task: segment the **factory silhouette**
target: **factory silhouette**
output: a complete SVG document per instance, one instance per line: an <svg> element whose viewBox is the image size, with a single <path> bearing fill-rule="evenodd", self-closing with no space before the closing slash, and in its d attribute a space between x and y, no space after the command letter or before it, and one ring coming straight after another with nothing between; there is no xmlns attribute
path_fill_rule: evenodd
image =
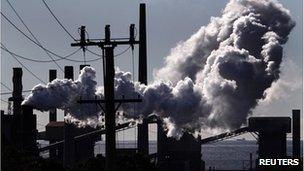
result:
<svg viewBox="0 0 304 171"><path fill-rule="evenodd" d="M104 104L105 122L105 127L97 126L96 128L88 127L78 127L73 124L57 120L57 109L49 110L49 122L45 127L45 131L38 132L37 127L37 118L33 111L33 107L28 105L20 105L24 99L22 95L22 68L13 68L13 89L12 96L8 99L13 105L13 110L10 115L1 110L1 131L2 165L2 170L10 170L10 163L3 163L9 159L2 160L4 153L10 150L21 155L25 155L32 156L33 160L43 163L39 157L40 153L48 151L48 160L44 162L43 170L55 170L55 168L66 170L76 170L80 168L79 164L88 161L83 169L93 168L96 163L100 165L99 169L108 171L121 170L192 171L216 170L216 168L205 168L205 164L202 158L202 145L220 141L234 137L246 133L252 133L258 141L258 159L254 161L251 154L247 154L250 159L249 170L263 171L274 170L288 170L293 171L302 170L301 141L300 138L300 110L292 110L292 117L252 117L248 118L247 126L225 133L202 139L199 135L196 139L192 134L186 132L178 139L167 136L167 132L163 127L163 120L156 115L152 115L143 119L141 123L129 122L119 124L115 123L115 116L118 106L124 103L137 103L143 100L139 98L130 99L124 98L116 99L114 96L114 55L113 51L116 46L128 44L133 48L137 45L139 46L138 77L139 82L147 85L147 47L146 24L146 8L145 4L140 4L139 13L139 40L135 40L135 33L134 24L130 24L130 34L128 39L111 39L110 25L105 25L105 38L95 42L91 41L87 41L85 34L85 26L80 27L81 34L80 41L71 45L80 47L85 51L86 46L98 46L102 48L106 56L105 65L104 81L105 85L105 100L89 99L80 99L77 103L92 103L99 105ZM115 135L117 131L129 129L137 126L137 148L117 148ZM257 160L260 159L301 159L300 165L296 166L259 166ZM153 154L149 154L149 124L157 124L157 152ZM95 157L94 150L95 143L102 140L100 135L105 135L106 139L106 152L105 156L98 155ZM286 141L288 133L292 133L292 156L287 156ZM64 70L65 78L73 80L74 70L73 66L65 66ZM49 70L49 81L51 82L57 78L57 70ZM41 147L37 145L37 140L44 140L49 141L49 145ZM79 70L91 65L86 64L80 66ZM33 170L39 170L38 166L31 166ZM15 160L14 155L9 155L14 157L10 160ZM19 164L17 158L15 164Z"/></svg>

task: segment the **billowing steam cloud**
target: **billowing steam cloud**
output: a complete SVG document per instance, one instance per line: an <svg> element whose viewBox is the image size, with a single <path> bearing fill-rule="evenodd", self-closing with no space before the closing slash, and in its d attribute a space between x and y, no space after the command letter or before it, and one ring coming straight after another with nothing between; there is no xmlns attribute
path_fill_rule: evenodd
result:
<svg viewBox="0 0 304 171"><path fill-rule="evenodd" d="M32 89L32 93L27 97L23 103L29 105L33 106L37 109L43 111L47 111L51 109L56 108L62 109L71 114L76 118L82 120L93 117L98 116L95 114L100 112L100 108L94 104L84 104L80 105L76 102L81 98L88 99L92 99L97 98L99 99L103 97L101 93L96 94L96 86L95 75L96 73L94 69L89 67L85 67L81 72L78 79L74 81L70 79L56 79L49 83L45 86L40 84L36 86Z"/></svg>
<svg viewBox="0 0 304 171"><path fill-rule="evenodd" d="M117 70L115 80L116 97L123 95L127 98L140 96L144 101L140 104L124 104L121 109L126 113L125 117L136 118L140 115L147 116L153 112L164 119L168 132L168 136L179 136L185 131L194 132L203 128L233 129L239 127L246 122L246 119L256 105L258 100L265 98L265 90L271 86L273 82L279 79L280 67L282 60L282 45L286 43L289 33L295 24L291 19L289 11L283 8L277 1L267 0L231 0L223 11L221 17L213 17L207 26L202 27L186 41L178 44L165 59L165 66L155 72L155 82L147 86L131 82L131 73ZM93 105L80 105L75 102L81 96L85 98L103 98L102 93L96 91L95 73L92 68L86 67L76 81L66 80L56 80L45 86L40 85L35 87L33 93L23 102L32 105L41 110L48 110L55 107L65 109L74 117L80 119L86 119L99 114L99 108Z"/></svg>

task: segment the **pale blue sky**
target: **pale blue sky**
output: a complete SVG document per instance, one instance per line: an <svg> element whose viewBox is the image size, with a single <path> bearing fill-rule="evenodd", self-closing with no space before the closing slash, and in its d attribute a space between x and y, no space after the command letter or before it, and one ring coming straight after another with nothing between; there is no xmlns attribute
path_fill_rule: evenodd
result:
<svg viewBox="0 0 304 171"><path fill-rule="evenodd" d="M224 0L211 1L209 0L191 0L187 1L179 0L154 0L147 2L148 60L148 78L151 83L153 79L152 73L154 69L159 68L163 66L163 59L179 41L185 40L201 27L209 22L211 16L218 16L228 1ZM111 24L111 29L113 37L128 37L128 30L129 24L135 23L138 28L138 6L141 1L127 0L109 0L105 1L95 0L87 0L89 1L77 0L53 1L47 0L47 2L59 19L74 36L78 38L77 28L82 25L86 26L90 38L103 38L104 24ZM285 56L295 69L295 72L289 72L291 68L286 68L282 74L286 74L288 78L300 76L297 82L301 84L292 91L288 88L284 90L282 97L268 104L259 106L254 112L255 115L272 115L289 116L293 108L298 108L302 109L302 74L303 68L302 37L303 21L302 12L303 2L299 1L281 0L280 2L290 11L293 18L297 23L284 50ZM59 54L64 55L76 49L70 46L73 41L61 28L55 21L40 0L15 1L11 0L11 4L14 6L31 30L45 47ZM1 25L1 41L10 50L18 54L35 59L42 60L49 60L44 51L30 42L6 22L2 18ZM1 51L1 82L12 88L12 68L21 66L8 53ZM54 63L33 63L25 60L21 60L23 64L27 66L43 80L48 81L48 69L59 69ZM22 30L29 35L9 6L6 0L1 0L1 11L10 19ZM132 71L131 52L129 52L116 58L116 65L123 70ZM32 76L25 70L23 70L23 89L28 90L40 82ZM101 61L90 63L97 71L98 75L97 81L99 85L102 85L101 70ZM48 114L36 112L38 115L38 122L43 125L48 121ZM73 65L76 71L79 69L79 64L68 61L60 61L59 63L62 68L66 65ZM83 59L81 51L72 57L81 60ZM97 57L86 52L86 59L92 59ZM6 110L7 104L1 101L1 109ZM1 85L1 92L9 92L6 88ZM62 78L64 73L58 70L58 77ZM116 54L125 49L123 48L116 48ZM9 96L5 95L0 98L6 101ZM128 136L133 137L134 131L129 131ZM90 49L98 53L99 49L94 47ZM135 49L136 63L137 65L137 49ZM43 126L38 126L39 130L43 130ZM137 78L137 71L135 75Z"/></svg>

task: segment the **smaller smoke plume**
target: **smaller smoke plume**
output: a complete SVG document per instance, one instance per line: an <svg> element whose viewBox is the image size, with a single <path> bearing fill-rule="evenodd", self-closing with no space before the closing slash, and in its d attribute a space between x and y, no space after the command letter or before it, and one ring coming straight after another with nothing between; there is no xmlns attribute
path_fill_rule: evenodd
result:
<svg viewBox="0 0 304 171"><path fill-rule="evenodd" d="M81 98L86 99L102 98L102 94L96 94L96 86L95 75L96 73L94 69L90 67L85 67L81 72L77 80L74 81L70 79L56 79L46 85L39 84L32 89L32 93L24 100L22 104L30 105L39 110L43 111L47 111L51 109L56 108L62 109L68 112L72 116L81 120L85 120L92 117L96 117L100 111L99 107L95 104L84 104L80 105L77 101Z"/></svg>
<svg viewBox="0 0 304 171"><path fill-rule="evenodd" d="M298 89L302 87L302 83L297 80L302 80L301 70L293 61L289 60L288 60L283 63L282 68L281 66L282 70L281 78L275 82L272 83L271 87L270 87L264 91L264 94L265 98L259 101L259 105L268 105L277 100L282 99L283 99L290 96L290 92L291 93Z"/></svg>

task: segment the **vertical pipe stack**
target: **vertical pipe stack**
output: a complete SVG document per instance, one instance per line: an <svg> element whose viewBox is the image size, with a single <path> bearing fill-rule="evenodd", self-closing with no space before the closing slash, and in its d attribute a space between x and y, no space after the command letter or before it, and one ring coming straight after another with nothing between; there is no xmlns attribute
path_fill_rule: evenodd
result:
<svg viewBox="0 0 304 171"><path fill-rule="evenodd" d="M139 77L138 79L140 83L147 85L147 51L146 30L146 7L144 3L140 3L139 20L139 69L138 75ZM139 152L143 154L148 155L149 151L149 146L148 127L148 123L146 119L144 119L142 123L138 125L138 135L137 144Z"/></svg>
<svg viewBox="0 0 304 171"><path fill-rule="evenodd" d="M292 134L292 139L293 153L293 157L296 158L300 158L300 150L301 152L300 147L300 120L301 122L300 115L300 110L292 110L292 124L293 122L292 127L293 127Z"/></svg>
<svg viewBox="0 0 304 171"><path fill-rule="evenodd" d="M82 65L81 64L79 70L81 71L83 68L87 66L90 67L90 65L86 64Z"/></svg>
<svg viewBox="0 0 304 171"><path fill-rule="evenodd" d="M22 68L13 68L13 94L12 98L13 104L13 114L16 115L20 115L21 113L21 104L23 99L22 94Z"/></svg>
<svg viewBox="0 0 304 171"><path fill-rule="evenodd" d="M13 95L11 99L10 97L10 101L13 101L13 112L14 116L13 129L14 134L13 137L16 146L22 150L36 155L37 151L36 140L37 133L36 124L36 115L33 114L33 108L30 106L25 105L21 106L22 100L23 100L22 93L22 68L13 68Z"/></svg>
<svg viewBox="0 0 304 171"><path fill-rule="evenodd" d="M56 122L57 120L57 110L58 109L54 108L50 110L49 113L49 122ZM57 78L57 70L49 70L49 82L51 82ZM49 155L51 159L55 158L56 154L56 149L50 149L49 154ZM50 141L50 144L54 143L54 141Z"/></svg>
<svg viewBox="0 0 304 171"><path fill-rule="evenodd" d="M139 21L139 60L139 81L143 84L147 84L147 50L146 31L146 5L143 3L140 4L140 9L139 14L140 12Z"/></svg>
<svg viewBox="0 0 304 171"><path fill-rule="evenodd" d="M71 124L67 124L65 121L64 128L64 160L63 162L65 167L68 167L72 165L74 161L74 151L75 149L73 137L73 125ZM74 75L73 66L65 66L64 71L64 78L69 79L74 79ZM64 116L66 116L66 114L68 113L64 112Z"/></svg>
<svg viewBox="0 0 304 171"><path fill-rule="evenodd" d="M53 109L51 109L49 113L49 122L56 122L57 120L57 109L55 108ZM50 82L56 79L57 77L57 71L55 70L49 70L49 82Z"/></svg>
<svg viewBox="0 0 304 171"><path fill-rule="evenodd" d="M15 145L19 148L23 150L24 148L24 144L23 139L24 135L23 124L23 119L21 110L22 92L22 68L13 68L13 79L12 77L13 84L13 88L12 97L8 99L10 100L8 101L13 101L13 112L14 118L13 127L14 132L13 141Z"/></svg>
<svg viewBox="0 0 304 171"><path fill-rule="evenodd" d="M74 79L74 75L73 66L65 66L64 69L64 78L68 79L72 79L73 80Z"/></svg>

